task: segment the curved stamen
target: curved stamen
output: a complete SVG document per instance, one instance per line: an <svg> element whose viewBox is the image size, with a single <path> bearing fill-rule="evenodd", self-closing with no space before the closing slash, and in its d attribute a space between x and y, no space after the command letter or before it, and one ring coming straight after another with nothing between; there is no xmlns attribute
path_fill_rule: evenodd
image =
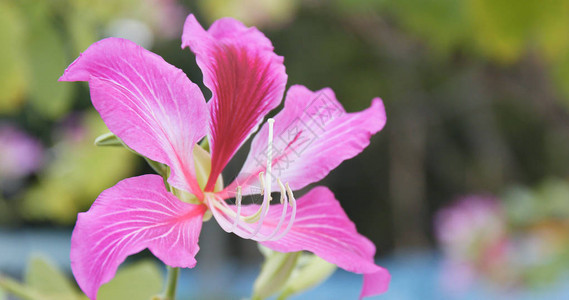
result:
<svg viewBox="0 0 569 300"><path fill-rule="evenodd" d="M261 190L260 195L263 196L264 194L265 185L264 178L264 172L260 172L258 176L259 176L260 184L261 186Z"/></svg>
<svg viewBox="0 0 569 300"><path fill-rule="evenodd" d="M288 200L286 195L285 188L280 179L277 179L277 182L280 188L281 192L281 194L280 201L283 207L282 211L281 216L277 225L273 231L269 236L264 238L260 238L259 241L264 241L271 240L280 230L286 217L287 208Z"/></svg>
<svg viewBox="0 0 569 300"><path fill-rule="evenodd" d="M270 118L267 121L269 126L268 139L267 159L264 188L263 201L261 205L261 214L257 223L255 230L247 238L251 238L257 235L260 231L262 227L265 218L268 214L270 205L270 201L272 200L271 193L271 179L272 159L273 137L273 133L274 119Z"/></svg>
<svg viewBox="0 0 569 300"><path fill-rule="evenodd" d="M274 240L278 240L285 236L291 229L293 224L295 220L296 212L297 209L296 200L294 197L293 193L287 181L285 188L288 196L288 201L291 206L292 206L292 210L290 218L288 222L287 226L284 231L277 236L271 239ZM283 205L286 207L286 204ZM284 207L283 210L285 209Z"/></svg>
<svg viewBox="0 0 569 300"><path fill-rule="evenodd" d="M275 227L269 235L264 235L261 231L267 217L272 199L271 193L272 183L272 171L273 131L274 119L270 118L268 121L269 127L267 156L266 173L262 172L259 173L259 178L263 200L258 210L250 216L241 216L242 206L242 193L240 185L237 187L236 204L236 211L232 208L222 199L216 199L212 202L214 211L217 207L229 219L233 219L232 227L227 232L233 232L238 229L244 233L243 238L250 239L254 238L258 241L278 240L287 234L290 230L295 219L296 213L296 200L293 195L292 191L287 182L286 186L282 184L281 180L277 177L277 182L280 189L280 202L282 206L281 215L278 222ZM292 211L286 227L284 231L280 232L287 217L288 204L292 207ZM244 224L240 224L241 220L247 223L257 223L254 229Z"/></svg>

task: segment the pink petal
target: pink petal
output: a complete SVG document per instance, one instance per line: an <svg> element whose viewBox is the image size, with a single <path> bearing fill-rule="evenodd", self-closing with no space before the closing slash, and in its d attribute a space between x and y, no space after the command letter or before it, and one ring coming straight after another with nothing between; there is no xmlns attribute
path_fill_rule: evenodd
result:
<svg viewBox="0 0 569 300"><path fill-rule="evenodd" d="M378 295L387 292L391 278L391 276L387 270L381 267L381 270L377 272L373 273L364 274L363 279L363 285L360 296L360 299L366 297Z"/></svg>
<svg viewBox="0 0 569 300"><path fill-rule="evenodd" d="M361 297L379 294L387 290L390 278L388 271L374 263L375 247L373 243L358 233L355 225L345 213L331 191L325 187L316 187L298 200L295 220L289 232L280 239L273 241L262 241L259 236L270 236L273 231L281 232L287 227L293 209L288 209L284 220L281 224L281 213L284 205L271 205L258 236L251 237L251 233L258 224L240 222L235 228L233 218L210 204L211 211L222 228L227 231L232 231L242 237L260 241L263 245L280 252L309 251L328 261L337 265L347 271L364 274L364 284ZM251 215L258 209L260 205L248 205L240 207L242 215ZM237 210L235 206L227 205L233 212Z"/></svg>
<svg viewBox="0 0 569 300"><path fill-rule="evenodd" d="M169 182L176 187L193 193L201 198L201 191L195 178L192 155L193 147L206 133L207 107L201 91L182 71L167 63L159 56L127 40L116 38L108 38L94 44L81 54L79 58L68 67L60 81L88 81L90 86L92 102L111 131L119 137L130 147L139 153L153 160L169 165L172 173Z"/></svg>
<svg viewBox="0 0 569 300"><path fill-rule="evenodd" d="M204 30L193 15L189 15L186 21L182 38L182 47L189 47L196 55L197 62L203 72L205 85L212 91L212 98L209 102L210 114L210 133L212 152L212 169L205 191L211 191L218 176L239 147L256 128L268 112L280 104L287 78L282 58L274 53L272 44L263 34L254 27L248 28L238 21L228 18L221 19L212 24L208 31Z"/></svg>
<svg viewBox="0 0 569 300"><path fill-rule="evenodd" d="M195 256L199 249L198 242L205 207L182 202L166 191L161 177L156 175L144 175L123 180L113 187L104 191L97 199L89 211L80 213L71 240L71 265L73 273L80 287L90 299L95 299L99 287L113 278L119 265L130 255L147 248L164 263L173 267L194 267L196 263Z"/></svg>
<svg viewBox="0 0 569 300"><path fill-rule="evenodd" d="M274 118L273 175L288 183L293 190L297 190L324 177L344 160L354 157L369 145L370 137L382 129L385 124L386 118L383 102L378 98L373 100L370 108L356 113L346 113L331 89L327 88L313 93L304 86L296 85L290 88L287 94L284 109ZM258 185L258 173L265 170L267 146L268 127L266 123L253 140L249 155L240 173L235 181L224 190L232 193L238 185L243 187ZM244 194L252 194L255 190L243 189ZM273 190L277 189L276 181L273 181Z"/></svg>

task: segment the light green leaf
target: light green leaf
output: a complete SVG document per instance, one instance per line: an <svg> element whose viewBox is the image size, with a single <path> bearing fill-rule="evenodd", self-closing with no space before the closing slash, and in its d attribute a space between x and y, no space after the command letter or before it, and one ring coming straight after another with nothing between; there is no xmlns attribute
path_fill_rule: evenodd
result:
<svg viewBox="0 0 569 300"><path fill-rule="evenodd" d="M299 261L297 266L287 282L286 283L281 294L277 299L285 299L294 294L300 293L320 284L332 275L336 269L336 265L332 264L313 254L303 253Z"/></svg>
<svg viewBox="0 0 569 300"><path fill-rule="evenodd" d="M0 41L3 41L0 50L0 113L9 113L18 110L22 104L25 98L25 93L28 85L27 74L27 69L28 65L24 54L23 37L25 34L25 24L23 21L22 15L18 8L10 1L0 1Z"/></svg>
<svg viewBox="0 0 569 300"><path fill-rule="evenodd" d="M46 295L30 287L26 286L15 280L11 278L7 277L0 273L0 285L1 289L4 289L5 293L13 295L17 297L17 299L28 300L51 300L48 295ZM63 298L66 300L71 300L69 299Z"/></svg>
<svg viewBox="0 0 569 300"><path fill-rule="evenodd" d="M162 273L154 261L149 260L145 260L127 266L119 270L114 278L108 283L102 286L98 294L98 299L113 300L136 299L150 299L155 295L161 292L163 278Z"/></svg>
<svg viewBox="0 0 569 300"><path fill-rule="evenodd" d="M73 57L78 56L81 52L86 50L92 43L96 42L98 37L96 29L98 24L97 16L93 15L88 9L82 10L76 9L72 4L68 9L73 12L63 16L66 18L67 32L73 46L72 53L71 53Z"/></svg>
<svg viewBox="0 0 569 300"><path fill-rule="evenodd" d="M33 68L30 78L31 82L30 89L30 103L37 112L48 118L55 119L60 117L67 112L70 106L71 96L71 84L65 83L61 83L57 81L69 63L63 47L63 40L54 26L55 21L51 15L48 5L48 1L40 1L28 6L27 11L30 28L27 38L26 47L28 51L28 57L30 64Z"/></svg>
<svg viewBox="0 0 569 300"><path fill-rule="evenodd" d="M29 261L25 276L25 281L26 285L43 294L48 295L52 298L59 299L75 299L77 295L77 291L67 277L49 260L40 256L35 256Z"/></svg>
<svg viewBox="0 0 569 300"><path fill-rule="evenodd" d="M282 253L278 252L273 252L265 257L265 261L261 267L261 271L254 284L253 289L253 293L252 300L264 299L278 292L284 286L292 272L293 271L301 252Z"/></svg>

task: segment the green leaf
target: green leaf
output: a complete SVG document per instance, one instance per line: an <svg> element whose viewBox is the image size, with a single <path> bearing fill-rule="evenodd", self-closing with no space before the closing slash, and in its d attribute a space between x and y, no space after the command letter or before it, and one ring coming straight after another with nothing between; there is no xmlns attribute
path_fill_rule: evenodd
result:
<svg viewBox="0 0 569 300"><path fill-rule="evenodd" d="M108 283L102 286L98 294L98 299L113 300L136 299L150 299L155 295L161 292L163 278L162 273L154 261L149 260L145 260L127 266L119 270L114 278Z"/></svg>
<svg viewBox="0 0 569 300"><path fill-rule="evenodd" d="M72 53L71 53L73 57L78 56L83 51L89 47L92 43L96 42L98 37L96 29L99 22L97 16L93 15L89 10L85 9L83 10L77 9L74 1L67 9L71 12L64 15L66 23L67 34L73 46Z"/></svg>
<svg viewBox="0 0 569 300"><path fill-rule="evenodd" d="M3 41L0 50L0 113L7 113L14 112L20 108L25 98L25 94L28 85L27 74L28 63L24 54L23 36L25 35L25 24L23 20L22 15L18 8L11 3L15 1L0 1L0 41Z"/></svg>
<svg viewBox="0 0 569 300"><path fill-rule="evenodd" d="M61 270L58 269L52 262L45 258L40 256L33 256L29 263L25 275L25 284L44 295L50 295L51 298L58 299L75 299L77 295L77 292L73 285Z"/></svg>
<svg viewBox="0 0 569 300"><path fill-rule="evenodd" d="M303 253L296 268L285 285L281 294L277 299L285 299L294 294L300 293L320 284L332 275L336 269L336 265L332 264L313 254Z"/></svg>
<svg viewBox="0 0 569 300"><path fill-rule="evenodd" d="M272 252L265 257L265 261L261 267L261 271L254 284L253 289L253 294L252 299L256 300L259 299L264 299L278 292L285 284L294 269L301 252L282 253L278 252Z"/></svg>
<svg viewBox="0 0 569 300"><path fill-rule="evenodd" d="M0 273L0 285L1 289L4 289L5 293L13 295L17 297L17 299L28 300L52 300L48 296L30 287L26 286L15 280L11 278L7 277Z"/></svg>
<svg viewBox="0 0 569 300"><path fill-rule="evenodd" d="M69 63L65 52L63 40L54 26L55 21L48 6L48 1L40 1L28 6L26 10L28 23L30 28L27 38L26 48L28 52L28 59L34 71L30 74L30 103L35 110L47 118L55 119L60 117L70 109L71 99L71 89L72 85L68 83L61 83L57 81Z"/></svg>

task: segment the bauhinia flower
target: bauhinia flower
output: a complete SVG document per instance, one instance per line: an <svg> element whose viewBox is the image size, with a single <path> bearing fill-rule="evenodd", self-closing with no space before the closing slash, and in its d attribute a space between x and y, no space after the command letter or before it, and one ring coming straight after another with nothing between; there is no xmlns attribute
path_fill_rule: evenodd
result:
<svg viewBox="0 0 569 300"><path fill-rule="evenodd" d="M80 213L72 236L71 255L72 271L79 285L89 298L95 299L100 286L112 279L119 265L130 255L147 248L168 266L190 268L196 265L195 256L199 249L198 239L203 221L213 216L224 230L258 242L271 249L282 252L309 251L346 270L365 275L361 297L379 294L387 291L390 275L386 270L374 263L375 245L359 233L329 189L317 186L296 201L293 192L321 179L344 160L354 157L368 145L371 135L381 130L385 123L385 111L380 99L374 99L368 109L355 113L346 113L329 88L313 92L302 86L292 86L287 93L283 110L263 125L253 140L249 155L240 173L232 183L224 188L221 173L238 149L258 127L268 112L280 105L287 78L282 57L275 55L271 42L254 27L250 28L233 19L219 19L206 32L191 14L185 22L181 48L189 47L195 54L197 62L203 73L205 84L213 94L207 104L199 88L180 70L167 63L160 57L127 40L110 38L95 43L67 68L60 81L88 81L93 104L110 130L133 150L150 159L169 166L167 185L160 175L146 175L125 179L99 196L88 212ZM261 204L242 204L242 196L256 193L264 195ZM271 204L273 190L280 190L280 203ZM212 152L204 151L197 143L206 139Z"/></svg>

